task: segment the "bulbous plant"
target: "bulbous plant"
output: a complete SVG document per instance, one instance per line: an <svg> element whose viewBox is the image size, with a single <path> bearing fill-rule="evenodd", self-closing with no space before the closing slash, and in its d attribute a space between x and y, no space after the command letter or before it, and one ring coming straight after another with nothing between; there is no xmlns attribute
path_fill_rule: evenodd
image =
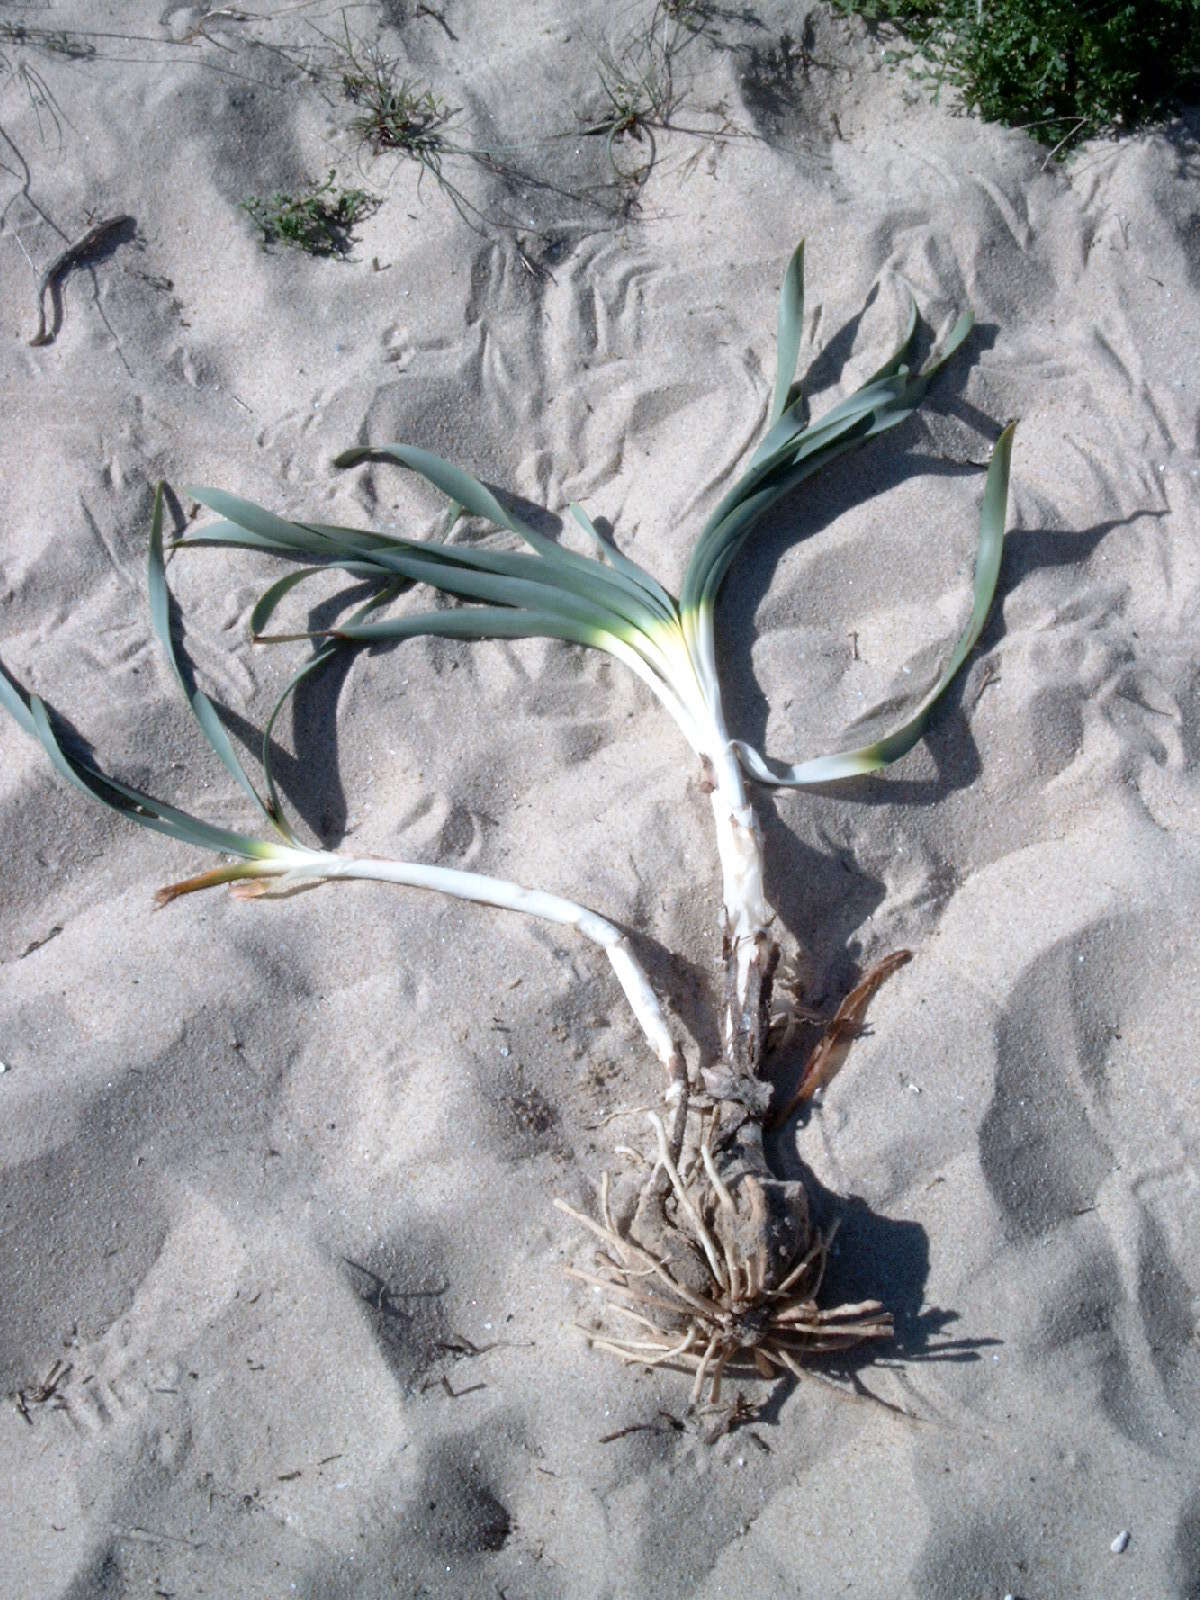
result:
<svg viewBox="0 0 1200 1600"><path fill-rule="evenodd" d="M908 364L919 321L914 303L896 352L863 386L813 423L793 382L803 323L803 247L787 267L778 316L778 368L765 437L700 533L678 597L603 540L579 506L569 508L595 553L580 555L534 530L477 480L433 454L407 445L352 449L337 459L341 467L378 457L414 470L446 495L458 514L483 519L525 546L424 541L320 523L288 520L220 490L189 491L222 519L178 543L258 549L303 563L265 591L251 615L256 638L313 639L315 647L272 711L263 738L264 794L250 781L212 704L185 672L172 638L163 548L163 489L156 496L148 557L153 627L211 745L261 814L266 834L244 834L208 823L110 777L60 739L41 700L25 697L0 674L0 699L66 778L140 824L235 859L159 892L159 903L224 882L245 897L331 879L368 879L430 889L570 925L602 947L665 1076L663 1113L650 1113L654 1137L648 1178L631 1175L616 1194L604 1178L596 1217L555 1202L599 1240L596 1269L573 1274L599 1290L622 1329L592 1336L594 1344L638 1365L670 1365L694 1372L693 1400L718 1395L725 1370L798 1373L803 1356L889 1335L892 1319L877 1301L821 1309L817 1300L829 1244L811 1226L803 1183L774 1175L764 1149L764 1127L785 1117L833 1076L876 988L909 954L900 951L869 972L845 1000L809 1059L790 1103L774 1107L767 1060L773 984L781 951L764 885L762 839L746 784L797 788L874 772L908 751L981 633L995 591L1004 537L1012 426L999 437L985 480L971 619L935 684L899 728L863 747L782 767L729 733L720 698L714 606L731 563L767 512L825 465L906 419L972 327L969 312L957 321L937 356L918 371ZM340 649L421 635L463 639L547 637L604 650L634 671L666 709L697 756L711 800L723 881L722 1055L716 1062L689 1065L626 931L577 902L476 873L331 851L302 844L286 819L271 768L272 729L289 693ZM333 566L374 591L351 619L321 633L264 633L280 603L296 584ZM379 609L416 582L468 604L380 618Z"/></svg>

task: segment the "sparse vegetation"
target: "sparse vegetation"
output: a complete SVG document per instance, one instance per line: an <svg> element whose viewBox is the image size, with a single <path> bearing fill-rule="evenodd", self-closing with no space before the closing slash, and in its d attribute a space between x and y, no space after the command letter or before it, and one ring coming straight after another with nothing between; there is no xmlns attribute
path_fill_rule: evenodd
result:
<svg viewBox="0 0 1200 1600"><path fill-rule="evenodd" d="M502 169L487 154L447 136L458 114L431 86L404 75L399 59L388 55L377 45L362 41L344 24L342 36L327 35L316 29L328 48L328 61L321 74L326 86L326 97L336 114L347 102L356 109L346 128L358 140L359 148L377 156L393 154L416 163L421 177L430 176L469 226L480 232L487 218L443 169L447 157L458 157L477 162L495 172Z"/></svg>
<svg viewBox="0 0 1200 1600"><path fill-rule="evenodd" d="M441 160L445 153L464 153L447 141L446 132L458 114L431 86L404 75L399 59L386 54L380 47L357 38L345 23L341 36L327 35L316 29L329 48L329 64L324 73L325 81L333 85L338 99L357 108L347 127L372 154L395 152L418 163L441 183Z"/></svg>
<svg viewBox="0 0 1200 1600"><path fill-rule="evenodd" d="M324 183L310 188L307 194L294 195L278 192L269 197L252 197L242 202L242 207L262 230L265 245L277 241L315 256L344 256L350 249L352 228L378 207L379 201L363 189L335 188L335 172L331 169Z"/></svg>
<svg viewBox="0 0 1200 1600"><path fill-rule="evenodd" d="M96 48L86 37L61 29L52 29L10 21L0 21L0 45L21 45L77 61L91 59L96 55Z"/></svg>
<svg viewBox="0 0 1200 1600"><path fill-rule="evenodd" d="M1058 0L831 0L835 12L894 27L906 43L892 50L936 96L944 87L956 91L964 108L989 120L1025 129L1060 156L1082 140L1102 133L1122 131L1165 116L1181 103L1200 96L1200 9L1194 0L1088 0L1069 6Z"/></svg>
<svg viewBox="0 0 1200 1600"><path fill-rule="evenodd" d="M42 73L29 61L25 53L15 54L11 47L42 52L46 55L77 61L90 60L96 53L94 45L68 32L7 21L0 23L0 76L23 86L33 111L41 139L46 142L47 124L53 128L56 141L61 150L63 125L70 121Z"/></svg>
<svg viewBox="0 0 1200 1600"><path fill-rule="evenodd" d="M706 9L695 0L657 0L647 23L628 34L621 42L600 52L598 76L607 108L581 131L588 136L605 136L607 158L616 176L626 182L639 183L647 176L654 163L654 132L673 126L672 118L683 97L676 81L676 66L681 52L696 38L706 17ZM618 158L618 146L635 142L647 144L646 159L629 164Z"/></svg>
<svg viewBox="0 0 1200 1600"><path fill-rule="evenodd" d="M456 114L430 87L394 78L395 64L371 48L362 63L353 60L353 69L342 73L342 88L347 99L361 110L350 122L350 129L377 154L387 150L399 151L427 165L437 160L444 145L443 131Z"/></svg>

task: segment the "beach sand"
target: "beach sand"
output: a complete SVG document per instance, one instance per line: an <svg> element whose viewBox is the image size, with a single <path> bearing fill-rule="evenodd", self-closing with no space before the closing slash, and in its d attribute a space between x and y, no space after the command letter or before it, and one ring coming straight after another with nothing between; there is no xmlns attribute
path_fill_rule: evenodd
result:
<svg viewBox="0 0 1200 1600"><path fill-rule="evenodd" d="M673 57L671 128L605 141L602 78L642 43L650 4L240 5L235 9L62 0L1 39L0 656L121 776L215 821L251 827L250 806L200 737L150 629L144 570L154 483L171 483L170 532L199 525L186 485L218 485L287 514L433 536L445 525L437 495L399 468L331 466L347 445L406 440L558 515L575 499L673 589L701 525L762 429L773 379L777 288L796 240L807 240L806 390L817 414L887 359L913 293L936 334L970 305L979 327L911 422L833 467L769 521L733 570L720 610L721 669L734 731L787 760L836 748L916 702L966 620L984 466L1003 423L1017 416L1008 537L994 616L923 743L888 773L809 793L759 796L770 890L811 1004L828 1015L864 967L904 946L915 959L882 990L846 1067L777 1158L808 1175L818 1221L841 1221L827 1294L888 1304L897 1336L793 1383L736 1382L741 1412L689 1413L686 1375L625 1369L581 1337L595 1307L563 1270L593 1253L551 1199L589 1208L620 1144L641 1146L662 1079L601 953L563 929L413 891L358 883L247 904L218 891L154 912L153 890L212 863L83 800L12 721L0 718L0 1230L1 1594L13 1600L119 1597L912 1597L916 1600L1142 1600L1200 1595L1200 1096L1194 1067L1200 855L1198 619L1200 163L1196 116L1052 163L1029 138L934 107L862 28L779 3L718 7ZM308 838L500 875L575 898L634 930L693 1063L713 1050L719 994L719 875L702 775L672 723L619 664L560 643L420 642L350 656L301 691L278 727L280 788ZM248 612L279 566L253 554L201 549L169 563L189 657L249 753L304 645L252 646ZM376 40L457 111L439 173L359 145L330 40ZM343 261L263 242L241 202L323 179L379 196ZM52 342L33 348L39 275L98 219L132 217L63 278ZM320 626L339 584L318 579L283 614Z"/></svg>

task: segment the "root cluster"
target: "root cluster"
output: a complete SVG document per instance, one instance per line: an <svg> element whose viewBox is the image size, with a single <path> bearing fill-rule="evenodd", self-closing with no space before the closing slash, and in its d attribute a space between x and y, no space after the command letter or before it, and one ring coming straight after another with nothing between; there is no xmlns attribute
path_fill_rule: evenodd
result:
<svg viewBox="0 0 1200 1600"><path fill-rule="evenodd" d="M780 1256L778 1237L770 1238L761 1181L748 1171L729 1181L722 1177L710 1145L703 1141L686 1176L672 1159L662 1119L653 1114L659 1156L644 1195L665 1175L669 1188L653 1250L613 1221L607 1175L601 1184L599 1221L557 1199L554 1204L600 1241L595 1272L569 1268L569 1275L601 1292L606 1308L630 1326L629 1334L589 1334L591 1345L641 1367L665 1366L695 1372L691 1400L717 1402L725 1373L802 1374L804 1357L844 1350L865 1341L892 1335L892 1317L877 1300L820 1309L817 1303L834 1232L824 1237L808 1225L806 1206L799 1206L791 1246ZM760 1226L747 1228L747 1212Z"/></svg>

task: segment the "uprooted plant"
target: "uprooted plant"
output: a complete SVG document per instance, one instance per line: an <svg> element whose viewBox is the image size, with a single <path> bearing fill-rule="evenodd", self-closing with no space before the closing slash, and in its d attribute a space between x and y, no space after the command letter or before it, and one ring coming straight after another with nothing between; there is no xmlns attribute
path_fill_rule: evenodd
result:
<svg viewBox="0 0 1200 1600"><path fill-rule="evenodd" d="M807 1063L792 1103L774 1108L767 1056L773 983L782 948L764 886L762 839L746 785L801 787L874 772L909 751L982 631L999 575L1013 428L1000 435L985 479L971 618L939 678L901 727L867 745L788 766L777 765L728 731L720 693L715 624L716 599L733 560L768 510L832 461L908 418L972 326L969 312L957 321L937 355L919 371L909 365L919 319L913 303L899 348L857 392L811 423L794 380L803 323L802 246L787 267L779 310L777 372L765 435L743 472L709 517L691 556L678 597L603 539L580 507L569 508L595 554L581 554L535 531L485 486L437 456L407 445L352 449L337 459L342 467L375 457L408 467L442 491L459 513L491 523L526 546L436 542L284 518L222 491L195 488L190 494L222 519L178 543L262 550L302 564L266 589L252 613L255 638L312 639L315 647L279 699L263 733L263 793L248 777L211 702L192 682L172 639L163 547L164 490L156 498L150 543L149 584L153 625L208 741L262 816L264 833L246 834L211 824L108 776L59 737L41 700L24 697L0 674L0 698L68 780L143 825L234 859L159 892L160 903L224 882L243 898L333 879L369 879L434 890L570 925L604 949L648 1043L665 1071L662 1114L651 1114L654 1136L648 1179L632 1174L612 1190L605 1177L595 1217L557 1203L601 1242L596 1269L573 1274L596 1289L623 1327L593 1336L593 1343L638 1366L670 1365L694 1372L693 1398L717 1394L726 1370L800 1373L803 1357L889 1335L892 1319L877 1301L823 1308L817 1302L829 1243L811 1225L803 1183L774 1175L764 1149L764 1127L816 1092L835 1072L877 986L908 954L900 951L867 974L847 998ZM627 932L579 903L476 873L333 851L301 843L285 816L271 767L272 731L290 692L342 648L425 635L464 639L544 637L597 648L625 663L657 697L694 751L710 794L722 875L724 977L720 1058L707 1064L686 1060ZM264 632L293 586L333 567L372 589L366 604L338 626L316 633ZM378 610L416 582L468 604L381 617Z"/></svg>

